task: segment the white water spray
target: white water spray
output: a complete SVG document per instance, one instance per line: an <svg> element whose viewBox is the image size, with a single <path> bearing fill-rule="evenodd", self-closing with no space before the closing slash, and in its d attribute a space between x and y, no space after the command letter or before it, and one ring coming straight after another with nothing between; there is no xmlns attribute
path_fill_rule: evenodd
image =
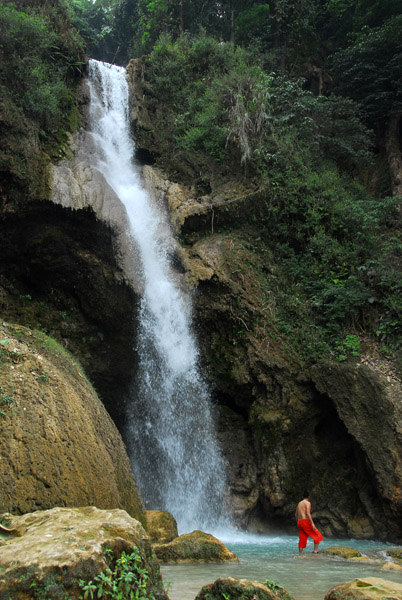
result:
<svg viewBox="0 0 402 600"><path fill-rule="evenodd" d="M208 393L197 366L198 353L191 329L191 304L189 298L174 282L174 275L168 259L172 239L159 233L167 228L164 215L157 211L143 187L133 163L134 146L131 139L128 118L128 87L124 69L92 60L90 64L90 86L91 98L90 111L91 127L96 149L93 166L99 169L126 207L131 227L131 233L140 255L144 288L140 312L140 326L138 352L139 358L138 376L133 389L132 406L128 440L131 461L147 508L170 510L177 520L180 532L190 531L196 528L211 530L222 524L222 511L225 476L223 461L217 445L213 424Z"/></svg>

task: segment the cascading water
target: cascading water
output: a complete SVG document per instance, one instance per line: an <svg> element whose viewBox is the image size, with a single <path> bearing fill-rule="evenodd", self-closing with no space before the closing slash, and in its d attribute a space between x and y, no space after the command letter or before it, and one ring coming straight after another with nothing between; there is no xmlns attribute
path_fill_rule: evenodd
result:
<svg viewBox="0 0 402 600"><path fill-rule="evenodd" d="M163 509L171 512L177 518L180 533L198 528L214 529L222 523L222 510L225 481L224 464L216 442L207 388L200 375L197 364L198 356L196 345L191 330L191 304L188 296L175 281L175 277L168 258L172 247L172 238L161 233L166 230L166 221L162 211L156 209L143 187L133 161L134 147L131 139L128 118L128 87L124 68L91 60L89 72L91 97L90 108L91 129L96 150L93 162L125 205L129 218L132 237L141 258L144 289L140 313L140 328L138 349L139 361L138 377L133 387L132 416L130 420L128 445L135 474L147 508Z"/></svg>

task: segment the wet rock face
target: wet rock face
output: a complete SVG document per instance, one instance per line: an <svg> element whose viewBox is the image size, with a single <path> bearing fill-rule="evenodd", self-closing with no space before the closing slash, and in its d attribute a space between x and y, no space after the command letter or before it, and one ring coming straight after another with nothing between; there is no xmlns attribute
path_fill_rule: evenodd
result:
<svg viewBox="0 0 402 600"><path fill-rule="evenodd" d="M274 528L295 532L294 511L305 487L310 489L315 522L325 536L387 539L399 542L402 538L400 503L401 438L397 388L378 372L362 365L318 364L310 374L294 368L290 359L287 365L275 336L270 338L268 353L262 340L257 338L255 330L244 331L240 340L234 337L236 330L235 293L230 291L220 272L216 269L210 281L198 283L197 316L203 356L207 358L207 369L217 404L222 404L219 432L222 448L228 465L228 482L230 486L232 512L238 524L261 531ZM237 416L228 419L228 408Z"/></svg>
<svg viewBox="0 0 402 600"><path fill-rule="evenodd" d="M134 546L139 550L141 568L146 569L149 578L146 589L148 595L154 595L156 600L168 600L163 588L158 562L153 555L151 546L140 523L131 517L123 510L101 510L91 507L73 509L59 508L31 513L18 517L13 516L8 519L13 527L20 533L20 537L10 538L6 541L0 539L0 600L28 600L36 598L59 599L67 597L73 600L83 597L83 591L79 584L80 579L87 583L109 567L113 570L114 560L120 557L123 551L130 556Z"/></svg>
<svg viewBox="0 0 402 600"><path fill-rule="evenodd" d="M95 505L101 508L123 508L138 519L143 520L143 508L121 436L83 373L71 357L53 339L19 326L6 326L0 325L0 476L2 483L0 491L0 511L18 514L60 506L78 506Z"/></svg>
<svg viewBox="0 0 402 600"><path fill-rule="evenodd" d="M381 499L381 507L378 506L378 499L363 488L360 497L369 517L375 522L379 515L383 521L384 537L397 540L401 533L400 524L402 520L402 429L401 388L398 382L377 373L364 364L352 365L344 365L328 363L323 363L312 368L311 375L319 391L331 398L336 408L337 413L345 425L350 435L363 450L371 481Z"/></svg>
<svg viewBox="0 0 402 600"><path fill-rule="evenodd" d="M135 365L136 314L138 297L126 280L114 254L115 237L111 228L97 220L91 209L71 210L45 201L28 203L20 209L0 214L0 312L3 319L46 331L74 353L79 359L113 417L118 421L124 407L122 400L126 395Z"/></svg>

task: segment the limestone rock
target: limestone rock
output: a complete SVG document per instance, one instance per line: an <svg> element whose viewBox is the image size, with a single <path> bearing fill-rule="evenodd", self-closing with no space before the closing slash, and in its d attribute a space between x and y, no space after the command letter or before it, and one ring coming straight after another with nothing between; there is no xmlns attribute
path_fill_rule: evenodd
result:
<svg viewBox="0 0 402 600"><path fill-rule="evenodd" d="M21 533L21 537L0 542L0 600L27 600L35 598L58 599L67 597L76 600L81 597L78 582L82 578L86 583L107 568L106 547L111 550L114 558L118 558L123 551L130 555L134 545L138 548L142 561L142 565L150 575L148 592L153 592L157 600L168 600L163 589L158 562L152 557L152 548L140 523L131 517L123 510L100 510L93 507L75 508L59 508L31 513L18 517L10 517L11 525Z"/></svg>
<svg viewBox="0 0 402 600"><path fill-rule="evenodd" d="M187 187L170 181L164 177L163 173L154 167L147 165L143 170L144 183L149 192L153 195L159 204L164 203L168 207L171 221L175 231L179 233L183 225L188 219L201 215L208 215L211 219L211 203L206 199L196 198Z"/></svg>
<svg viewBox="0 0 402 600"><path fill-rule="evenodd" d="M114 250L116 258L126 277L137 292L141 292L143 286L141 277L141 271L138 267L138 252L129 233L130 229L128 215L124 205L108 183L101 171L91 165L90 157L94 152L93 134L82 127L75 135L70 138L68 157L56 164L51 164L49 174L50 196L51 201L67 209L78 210L91 209L99 220L112 229L114 233ZM89 101L88 91L86 89L87 83L83 82L82 87L84 98L84 108Z"/></svg>
<svg viewBox="0 0 402 600"><path fill-rule="evenodd" d="M194 600L222 600L222 598L229 598L232 600L293 600L282 586L275 585L271 588L261 583L247 580L241 580L233 578L219 578L214 583L204 586Z"/></svg>
<svg viewBox="0 0 402 600"><path fill-rule="evenodd" d="M226 475L231 491L231 513L238 525L245 527L250 526L250 518L258 502L259 488L258 473L256 467L256 457L250 439L250 428L244 418L227 407L219 407L219 424L218 435L220 446L230 450L231 459L228 463Z"/></svg>
<svg viewBox="0 0 402 600"><path fill-rule="evenodd" d="M23 513L60 506L80 506L95 505L100 508L122 508L138 519L143 519L143 508L121 436L79 366L66 351L51 338L19 326L7 326L0 325L1 368L0 373L0 478L2 483L0 491L0 512Z"/></svg>
<svg viewBox="0 0 402 600"><path fill-rule="evenodd" d="M396 572L397 571L402 572L402 565L389 561L388 561L384 563L380 570L383 571L392 571Z"/></svg>
<svg viewBox="0 0 402 600"><path fill-rule="evenodd" d="M229 551L223 543L212 535L198 530L191 533L181 535L168 544L155 545L154 550L157 557L163 562L180 561L203 561L208 562L233 560L237 560L236 555Z"/></svg>
<svg viewBox="0 0 402 600"><path fill-rule="evenodd" d="M150 541L153 543L165 544L170 542L178 536L177 523L172 514L166 511L148 510L145 513L146 528Z"/></svg>
<svg viewBox="0 0 402 600"><path fill-rule="evenodd" d="M311 369L312 378L320 392L327 395L334 403L339 416L350 434L362 449L370 466L378 490L381 490L382 503L389 529L384 532L388 539L394 539L400 534L399 527L402 517L402 412L399 387L388 381L386 377L363 364L353 365L324 362ZM378 507L368 496L362 496L366 508L374 523L378 518Z"/></svg>
<svg viewBox="0 0 402 600"><path fill-rule="evenodd" d="M339 584L331 589L326 595L324 600L385 600L402 600L402 584L374 577L368 577L366 578L356 579L352 581Z"/></svg>
<svg viewBox="0 0 402 600"><path fill-rule="evenodd" d="M332 546L322 550L322 552L328 554L338 556L347 559L361 557L362 555L360 552L352 548L340 546Z"/></svg>

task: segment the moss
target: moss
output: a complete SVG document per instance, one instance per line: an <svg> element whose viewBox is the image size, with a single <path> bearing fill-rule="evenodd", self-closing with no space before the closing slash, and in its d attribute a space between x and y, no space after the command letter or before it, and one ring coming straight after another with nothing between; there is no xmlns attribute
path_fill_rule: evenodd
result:
<svg viewBox="0 0 402 600"><path fill-rule="evenodd" d="M347 559L361 557L362 555L360 552L352 548L340 546L332 546L321 551L325 553Z"/></svg>

